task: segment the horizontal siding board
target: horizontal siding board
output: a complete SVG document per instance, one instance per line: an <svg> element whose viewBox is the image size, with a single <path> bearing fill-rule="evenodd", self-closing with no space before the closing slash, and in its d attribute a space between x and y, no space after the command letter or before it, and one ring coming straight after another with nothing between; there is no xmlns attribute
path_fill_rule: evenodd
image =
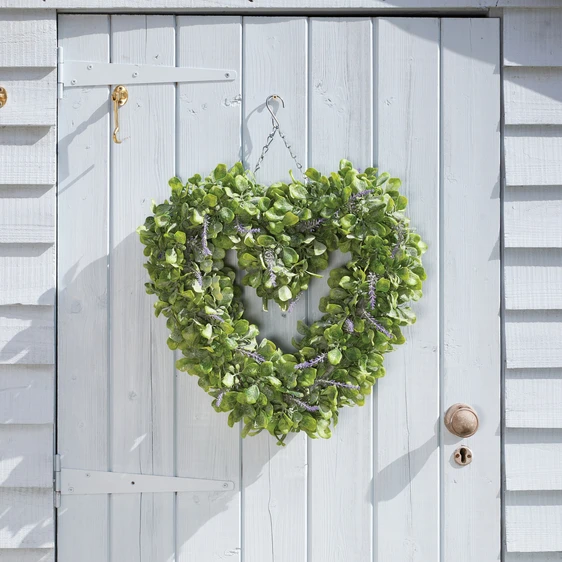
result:
<svg viewBox="0 0 562 562"><path fill-rule="evenodd" d="M504 217L505 247L510 248L562 248L562 187L556 186L545 186L506 188L504 203Z"/></svg>
<svg viewBox="0 0 562 562"><path fill-rule="evenodd" d="M33 184L42 184L54 185L56 181L56 132L54 127L0 127L0 184L12 185Z"/></svg>
<svg viewBox="0 0 562 562"><path fill-rule="evenodd" d="M19 549L0 549L0 560L3 562L55 562L55 552L53 548L37 549Z"/></svg>
<svg viewBox="0 0 562 562"><path fill-rule="evenodd" d="M22 549L54 548L53 502L53 490L44 488L5 488L0 491L0 553L5 549Z"/></svg>
<svg viewBox="0 0 562 562"><path fill-rule="evenodd" d="M0 215L2 219L0 223L0 244L7 243L51 243L55 241L55 219L56 191L54 186L9 186L0 186Z"/></svg>
<svg viewBox="0 0 562 562"><path fill-rule="evenodd" d="M540 491L514 492L508 491L505 495L505 512L506 544L508 552L553 552L562 551L562 504L562 493L558 491Z"/></svg>
<svg viewBox="0 0 562 562"><path fill-rule="evenodd" d="M37 67L56 67L56 14L53 10L43 11L1 10L0 15L0 67L18 67L22 66Z"/></svg>
<svg viewBox="0 0 562 562"><path fill-rule="evenodd" d="M55 305L55 262L56 258L54 245L40 244L0 244L0 270L2 274L2 290L0 294L0 305L24 304Z"/></svg>
<svg viewBox="0 0 562 562"><path fill-rule="evenodd" d="M552 428L562 429L562 370L538 369L507 371L505 383L505 422L507 428Z"/></svg>
<svg viewBox="0 0 562 562"><path fill-rule="evenodd" d="M504 560L504 562L562 562L562 552L555 552L551 553L506 553Z"/></svg>
<svg viewBox="0 0 562 562"><path fill-rule="evenodd" d="M542 249L506 249L504 257L505 307L509 310L544 310L553 309L562 310L562 250Z"/></svg>
<svg viewBox="0 0 562 562"><path fill-rule="evenodd" d="M0 365L0 424L43 424L54 423L54 370L53 366L33 365Z"/></svg>
<svg viewBox="0 0 562 562"><path fill-rule="evenodd" d="M56 70L51 68L3 68L1 72L1 84L6 90L8 94L8 102L0 112L0 126L10 125L15 126L52 126L56 124L56 99L57 74Z"/></svg>
<svg viewBox="0 0 562 562"><path fill-rule="evenodd" d="M508 313L505 324L506 350L506 362L507 368L558 368L562 367L562 324L561 314L551 315L547 311L530 314L512 311Z"/></svg>
<svg viewBox="0 0 562 562"><path fill-rule="evenodd" d="M505 455L506 489L514 491L521 490L562 490L562 443L562 430L536 429L508 429L505 436Z"/></svg>
<svg viewBox="0 0 562 562"><path fill-rule="evenodd" d="M0 364L54 364L54 308L47 306L0 306Z"/></svg>
<svg viewBox="0 0 562 562"><path fill-rule="evenodd" d="M0 488L52 488L53 462L52 458L53 448L53 426L49 424L43 425L0 425ZM1 495L5 490L0 490Z"/></svg>
<svg viewBox="0 0 562 562"><path fill-rule="evenodd" d="M505 155L506 185L511 186L544 185L562 185L562 128L549 126L518 127L508 126L505 131L504 145Z"/></svg>
<svg viewBox="0 0 562 562"><path fill-rule="evenodd" d="M547 67L562 66L562 35L559 31L562 27L562 9L550 9L548 10L506 10L504 14L503 31L504 37L503 42L504 66L524 66Z"/></svg>
<svg viewBox="0 0 562 562"><path fill-rule="evenodd" d="M507 67L504 71L504 90L505 124L510 125L534 125L538 124L551 125L562 125L562 68L547 68Z"/></svg>

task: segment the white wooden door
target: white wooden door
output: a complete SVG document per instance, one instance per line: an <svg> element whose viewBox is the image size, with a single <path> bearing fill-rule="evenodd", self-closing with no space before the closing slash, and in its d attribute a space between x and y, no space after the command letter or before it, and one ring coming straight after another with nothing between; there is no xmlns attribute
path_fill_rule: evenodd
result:
<svg viewBox="0 0 562 562"><path fill-rule="evenodd" d="M486 19L89 15L64 15L58 23L65 60L235 69L239 78L231 82L137 85L128 84L130 98L121 112L121 145L112 144L111 86L66 88L59 107L58 450L63 468L217 479L236 483L232 491L83 495L64 491L58 513L58 557L60 562L189 561L299 562L480 561L499 559L500 547L500 293L499 21ZM414 306L419 321L406 332L407 344L386 357L387 372L364 407L345 410L331 440L311 442L299 433L282 449L267 435L244 439L211 409L211 400L187 374L174 372L174 354L167 349L165 322L153 317L152 298L145 295L142 248L134 231L149 212L151 199L164 200L169 177L208 173L218 162L255 164L271 124L263 103L269 94L280 94L287 104L278 114L281 125L303 163L330 172L344 156L362 169L374 163L402 179L412 221L430 248L424 259L428 275L423 300ZM286 319L277 311L263 314L255 296L246 292L249 315L261 325L263 334L288 347L297 319L313 320L326 285L320 280ZM442 425L443 413L454 402L469 402L480 415L480 428L474 437L460 441ZM292 160L277 138L258 175L263 182L287 179ZM473 448L473 464L460 468L453 462L453 452L462 442Z"/></svg>

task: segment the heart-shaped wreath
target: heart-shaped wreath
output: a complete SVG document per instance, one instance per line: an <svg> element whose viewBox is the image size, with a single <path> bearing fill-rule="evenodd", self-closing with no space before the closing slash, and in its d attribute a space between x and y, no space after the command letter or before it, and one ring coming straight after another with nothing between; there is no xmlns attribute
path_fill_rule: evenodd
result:
<svg viewBox="0 0 562 562"><path fill-rule="evenodd" d="M158 296L154 312L165 315L171 334L167 343L172 350L180 349L184 357L177 361L177 368L199 377L199 385L214 398L213 405L217 412L229 412L228 425L244 420L243 437L267 430L282 443L288 433L304 430L310 437L330 438L330 423L337 424L339 407L363 403L377 379L385 374L382 355L405 341L400 328L416 321L408 303L421 297L425 274L420 257L427 248L418 234L412 232L403 211L408 200L398 192L401 181L371 167L360 173L348 160L341 160L339 171L323 177L316 169L307 169L305 182L276 183L266 187L256 182L254 175L237 162L229 171L222 163L208 177L192 176L185 185L177 178L170 179L171 199L151 208L153 213L139 229L151 282L146 284L147 292ZM225 263L226 251L236 250L239 268L247 271L241 282L256 289L266 308L271 298L285 311L290 310L311 280L328 267L329 253L338 250L352 255L346 265L329 271L329 295L320 299L321 319L309 326L299 321L300 342L293 340L296 352L286 354L267 338L257 342L259 328L245 320L241 288L235 282L236 272Z"/></svg>

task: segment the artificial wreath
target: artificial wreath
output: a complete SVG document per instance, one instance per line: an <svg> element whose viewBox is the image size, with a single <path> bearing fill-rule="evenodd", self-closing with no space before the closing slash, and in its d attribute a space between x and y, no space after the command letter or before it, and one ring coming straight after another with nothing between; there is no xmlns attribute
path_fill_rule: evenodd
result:
<svg viewBox="0 0 562 562"><path fill-rule="evenodd" d="M177 178L170 179L171 199L152 206L153 215L138 229L151 282L146 284L147 293L156 294L155 313L165 315L170 333L167 346L183 354L176 367L200 378L198 384L214 398L213 405L217 412L229 412L229 426L243 419L243 436L269 431L281 445L289 432L305 431L310 437L329 438L341 406L363 404L377 378L384 376L383 355L405 341L400 328L416 321L408 303L420 299L425 272L420 258L427 246L411 229L404 211L408 200L398 192L401 181L372 167L358 172L348 160L341 160L338 172L325 176L313 168L307 169L303 183L291 176L291 183L260 184L239 162L230 169L220 163L208 177L192 176L185 185ZM266 307L271 299L288 312L312 279L328 267L329 254L337 250L352 255L346 265L329 271L329 295L320 299L321 319L309 326L299 320L298 331L303 337L292 342L297 351L286 353L268 339L258 340L259 328L245 319L241 287L236 282L236 271L225 263L226 251L235 250L239 269L246 271L241 283L255 289Z"/></svg>

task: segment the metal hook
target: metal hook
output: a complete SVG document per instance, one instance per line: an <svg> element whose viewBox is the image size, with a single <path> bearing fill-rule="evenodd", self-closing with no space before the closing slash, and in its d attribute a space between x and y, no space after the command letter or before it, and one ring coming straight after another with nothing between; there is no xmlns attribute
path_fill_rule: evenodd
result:
<svg viewBox="0 0 562 562"><path fill-rule="evenodd" d="M285 104L283 98L282 99L279 95L273 94L275 95L270 95L266 100L266 107L268 110L270 114L272 119L272 123L275 128L279 128L280 126L279 122L277 118L269 104L270 100L280 100L283 108L285 107Z"/></svg>
<svg viewBox="0 0 562 562"><path fill-rule="evenodd" d="M123 142L117 138L120 129L119 124L119 116L118 109L127 103L128 99L128 91L126 87L122 85L118 85L114 90L112 94L112 99L114 106L114 117L115 127L113 133L113 140L115 144L120 144Z"/></svg>

